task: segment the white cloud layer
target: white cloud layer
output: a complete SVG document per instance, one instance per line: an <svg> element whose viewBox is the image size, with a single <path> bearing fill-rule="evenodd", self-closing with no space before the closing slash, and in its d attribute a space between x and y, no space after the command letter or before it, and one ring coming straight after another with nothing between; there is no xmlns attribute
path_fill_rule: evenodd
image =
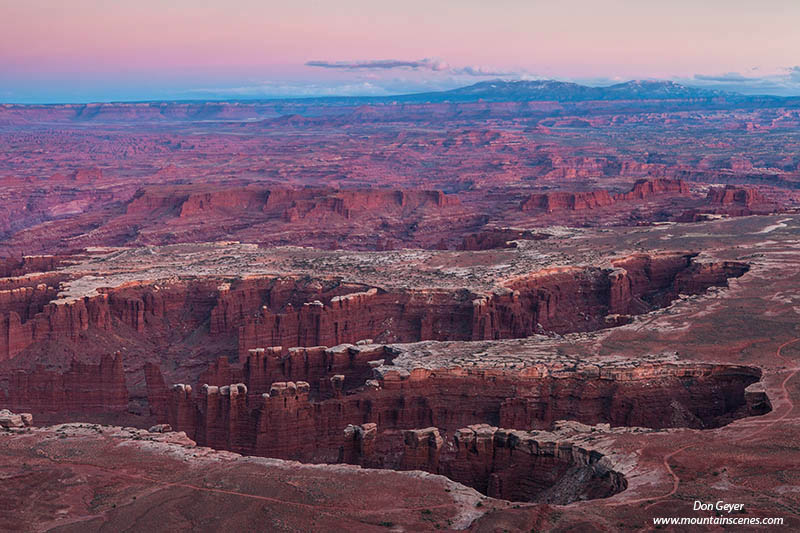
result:
<svg viewBox="0 0 800 533"><path fill-rule="evenodd" d="M482 66L475 65L460 67L455 67L440 59L432 58L426 58L419 60L396 60L392 59L380 60L334 61L315 60L306 62L305 66L330 69L353 70L379 70L400 69L423 70L448 73L456 75L483 77L515 75L516 73L500 71Z"/></svg>

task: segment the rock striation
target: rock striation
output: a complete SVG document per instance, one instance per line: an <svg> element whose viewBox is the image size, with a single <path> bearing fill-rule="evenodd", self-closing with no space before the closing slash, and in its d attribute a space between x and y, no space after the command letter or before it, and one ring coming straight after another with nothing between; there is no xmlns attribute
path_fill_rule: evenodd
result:
<svg viewBox="0 0 800 533"><path fill-rule="evenodd" d="M517 240L533 240L535 241L547 239L549 235L545 233L539 233L529 230L518 230L506 228L486 230L466 236L457 247L457 250L471 251L488 250L499 248L515 248Z"/></svg>
<svg viewBox="0 0 800 533"><path fill-rule="evenodd" d="M731 262L714 265L696 262L694 254L638 254L612 261L612 269L563 267L548 269L504 282L505 290L474 300L473 329L472 340L522 337L545 331L564 333L572 331L589 331L618 324L627 315L641 314L655 308L667 305L680 294L697 294L711 286L725 284L728 278L742 276L749 268L743 263Z"/></svg>
<svg viewBox="0 0 800 533"><path fill-rule="evenodd" d="M679 179L659 178L653 179L641 179L636 181L629 192L614 195L614 201L646 200L654 196L672 194L672 195L685 196L691 193L688 183Z"/></svg>
<svg viewBox="0 0 800 533"><path fill-rule="evenodd" d="M346 427L375 423L381 432L431 427L450 432L469 425L487 423L515 429L551 429L557 420L568 419L590 424L605 423L618 426L711 428L764 409L764 399L746 388L760 380L761 371L751 367L707 364L679 364L663 359L598 363L578 362L553 356L547 361L533 359L519 368L446 364L442 367L405 359L418 357L415 345L407 345L407 355L394 357L395 364L375 363L372 377L356 387L345 390L338 384L346 379L340 373L327 376L332 383L329 395L317 392L305 381L273 382L265 392L254 381L252 388L243 383L221 387L204 385L197 394L187 385L174 385L169 393L167 423L203 444L255 455L325 462L335 461L340 455L351 456L364 439L355 434L349 448L341 449L341 434ZM418 456L409 455L408 469L427 460L428 450ZM406 436L409 447L415 437Z"/></svg>
<svg viewBox="0 0 800 533"><path fill-rule="evenodd" d="M520 205L521 211L543 210L549 213L564 210L577 211L613 205L614 200L608 191L602 190L597 191L571 193L569 192L553 192L531 195Z"/></svg>
<svg viewBox="0 0 800 533"><path fill-rule="evenodd" d="M73 361L65 372L50 370L38 365L33 371L18 370L7 374L0 374L0 402L14 409L23 409L38 413L50 413L59 412L82 413L124 411L128 408L129 396L125 380L122 357L119 353L103 357L98 364L92 364Z"/></svg>
<svg viewBox="0 0 800 533"><path fill-rule="evenodd" d="M373 445L364 445L371 442L373 429L362 426L348 426L344 433L344 449L356 448L351 455L344 455L352 464L401 470L421 470L442 475L476 489L489 496L503 500L549 503L563 505L577 501L608 497L625 489L627 482L625 475L614 469L613 461L597 448L599 438L621 432L606 425L591 426L561 421L553 431L526 431L502 429L485 424L477 424L458 429L446 440L438 428L433 427L402 431L403 440L401 453L376 452ZM349 445L354 436L356 446Z"/></svg>
<svg viewBox="0 0 800 533"><path fill-rule="evenodd" d="M726 207L729 206L736 206L750 208L758 206L762 206L771 202L756 189L751 187L741 187L733 185L728 185L724 187L713 187L709 189L706 200L709 205Z"/></svg>
<svg viewBox="0 0 800 533"><path fill-rule="evenodd" d="M525 211L543 210L548 213L560 211L581 211L610 206L622 202L628 202L638 200L646 200L652 197L666 195L687 196L691 193L688 184L680 179L656 178L654 179L641 179L635 182L630 191L613 195L605 190L597 190L582 192L567 192L561 191L532 194L520 204L520 210Z"/></svg>

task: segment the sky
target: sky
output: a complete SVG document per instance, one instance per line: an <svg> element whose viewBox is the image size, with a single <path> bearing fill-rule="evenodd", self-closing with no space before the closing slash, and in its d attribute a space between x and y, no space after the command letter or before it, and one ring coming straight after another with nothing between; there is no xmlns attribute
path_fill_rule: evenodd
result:
<svg viewBox="0 0 800 533"><path fill-rule="evenodd" d="M0 0L0 103L54 103L167 99L244 98L398 94L449 89L489 79L556 79L598 86L634 79L667 79L694 86L719 88L753 94L800 95L800 0L279 0Z"/></svg>

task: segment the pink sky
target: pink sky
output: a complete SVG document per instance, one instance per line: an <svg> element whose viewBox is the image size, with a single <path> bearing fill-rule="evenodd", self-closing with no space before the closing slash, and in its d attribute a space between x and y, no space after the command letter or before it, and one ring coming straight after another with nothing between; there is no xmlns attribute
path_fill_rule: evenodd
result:
<svg viewBox="0 0 800 533"><path fill-rule="evenodd" d="M734 75L792 85L792 68L800 63L800 3L793 0L742 1L738 0L671 1L627 0L439 0L392 2L374 0L294 1L139 0L135 2L100 0L29 0L2 2L0 14L0 101L118 99L193 96L205 90L252 96L297 92L326 94L403 92L463 85L486 78L474 75L478 69L511 77L549 77L578 80L606 80L640 78L692 79L698 74L732 82ZM447 64L449 68L337 69L305 66L308 61L359 62L382 60L419 61L430 57Z"/></svg>

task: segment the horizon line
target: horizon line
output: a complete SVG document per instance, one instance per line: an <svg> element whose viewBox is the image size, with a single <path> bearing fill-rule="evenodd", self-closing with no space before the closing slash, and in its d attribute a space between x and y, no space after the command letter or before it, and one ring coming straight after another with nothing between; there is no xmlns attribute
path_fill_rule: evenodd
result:
<svg viewBox="0 0 800 533"><path fill-rule="evenodd" d="M800 95L783 95L771 93L759 93L749 94L735 91L679 82L665 78L634 78L624 81L596 85L552 78L528 79L505 79L499 77L449 89L429 91L387 94L383 95L356 94L348 95L284 95L240 96L228 98L215 96L192 98L135 99L43 102L8 102L0 101L0 106L7 107L56 106L77 106L119 104L187 103L245 103L291 101L310 101L323 100L328 101L356 99L369 100L384 100L394 98L441 94L492 82L513 83L554 82L590 88L608 88L638 82L654 82L671 83L680 87L718 92L722 96L734 96L750 98L768 98L787 99L800 98ZM213 94L213 90L207 91Z"/></svg>

